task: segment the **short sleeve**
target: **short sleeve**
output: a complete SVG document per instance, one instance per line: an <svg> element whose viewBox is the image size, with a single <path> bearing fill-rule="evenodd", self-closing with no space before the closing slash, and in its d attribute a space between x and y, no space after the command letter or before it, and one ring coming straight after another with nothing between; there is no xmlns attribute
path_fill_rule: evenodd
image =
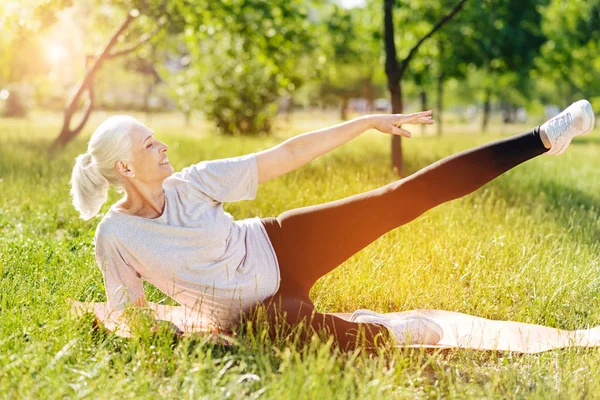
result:
<svg viewBox="0 0 600 400"><path fill-rule="evenodd" d="M111 311L121 311L128 305L134 302L144 295L142 279L134 269L123 259L114 241L101 235L96 235L96 260L103 275L107 299L108 307Z"/></svg>
<svg viewBox="0 0 600 400"><path fill-rule="evenodd" d="M204 161L190 166L183 169L179 174L183 179L191 181L198 189L212 199L219 202L231 202L243 200L251 200L256 197L258 184L258 169L256 157L254 153L246 155L223 159Z"/></svg>

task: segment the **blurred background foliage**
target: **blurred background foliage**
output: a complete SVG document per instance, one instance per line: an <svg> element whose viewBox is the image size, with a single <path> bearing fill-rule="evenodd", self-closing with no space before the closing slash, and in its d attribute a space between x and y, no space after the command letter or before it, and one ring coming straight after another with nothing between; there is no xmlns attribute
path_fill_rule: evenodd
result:
<svg viewBox="0 0 600 400"><path fill-rule="evenodd" d="M228 0L224 1L94 0L79 3L71 0L29 0L0 2L0 112L9 117L26 117L32 109L61 111L86 72L86 62L99 54L132 9L140 14L119 38L114 50L124 49L149 34L151 39L128 54L106 61L94 76L95 110L179 111L187 118L199 112L223 134L241 135L269 134L275 114L310 109L336 109L343 120L356 113L391 112L385 68L383 0ZM537 122L583 96L600 109L600 0L470 0L456 16L422 44L401 81L407 111L434 107L440 122L447 113L466 121L480 122L484 131L492 115L498 115L504 123L522 122L528 118ZM394 6L395 43L400 61L458 1L454 0L396 0Z"/></svg>

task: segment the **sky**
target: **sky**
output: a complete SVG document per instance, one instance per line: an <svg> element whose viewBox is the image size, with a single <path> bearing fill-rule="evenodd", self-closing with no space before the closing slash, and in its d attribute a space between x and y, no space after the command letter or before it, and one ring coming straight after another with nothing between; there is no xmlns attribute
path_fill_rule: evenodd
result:
<svg viewBox="0 0 600 400"><path fill-rule="evenodd" d="M338 0L339 4L344 7L347 8L351 8L365 5L365 0Z"/></svg>

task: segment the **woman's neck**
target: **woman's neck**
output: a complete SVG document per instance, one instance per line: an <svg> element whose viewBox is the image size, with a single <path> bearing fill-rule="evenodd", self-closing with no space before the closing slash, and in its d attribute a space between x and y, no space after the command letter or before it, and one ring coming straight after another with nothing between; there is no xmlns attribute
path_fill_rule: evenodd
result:
<svg viewBox="0 0 600 400"><path fill-rule="evenodd" d="M148 218L157 218L163 214L165 205L165 196L162 184L160 186L148 187L142 187L130 185L124 188L125 192L124 196L116 205L119 211L132 215Z"/></svg>

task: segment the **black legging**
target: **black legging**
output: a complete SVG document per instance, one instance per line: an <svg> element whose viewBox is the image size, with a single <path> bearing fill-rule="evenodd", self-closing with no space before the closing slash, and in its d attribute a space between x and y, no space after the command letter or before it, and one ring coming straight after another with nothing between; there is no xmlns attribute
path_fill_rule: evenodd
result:
<svg viewBox="0 0 600 400"><path fill-rule="evenodd" d="M294 297L308 301L308 294L315 281L335 268L384 234L411 221L430 209L445 202L467 195L508 170L547 151L540 139L539 127L528 132L474 148L443 159L406 178L398 180L377 189L328 203L289 210L274 218L262 219L279 261L281 280L278 295Z"/></svg>

